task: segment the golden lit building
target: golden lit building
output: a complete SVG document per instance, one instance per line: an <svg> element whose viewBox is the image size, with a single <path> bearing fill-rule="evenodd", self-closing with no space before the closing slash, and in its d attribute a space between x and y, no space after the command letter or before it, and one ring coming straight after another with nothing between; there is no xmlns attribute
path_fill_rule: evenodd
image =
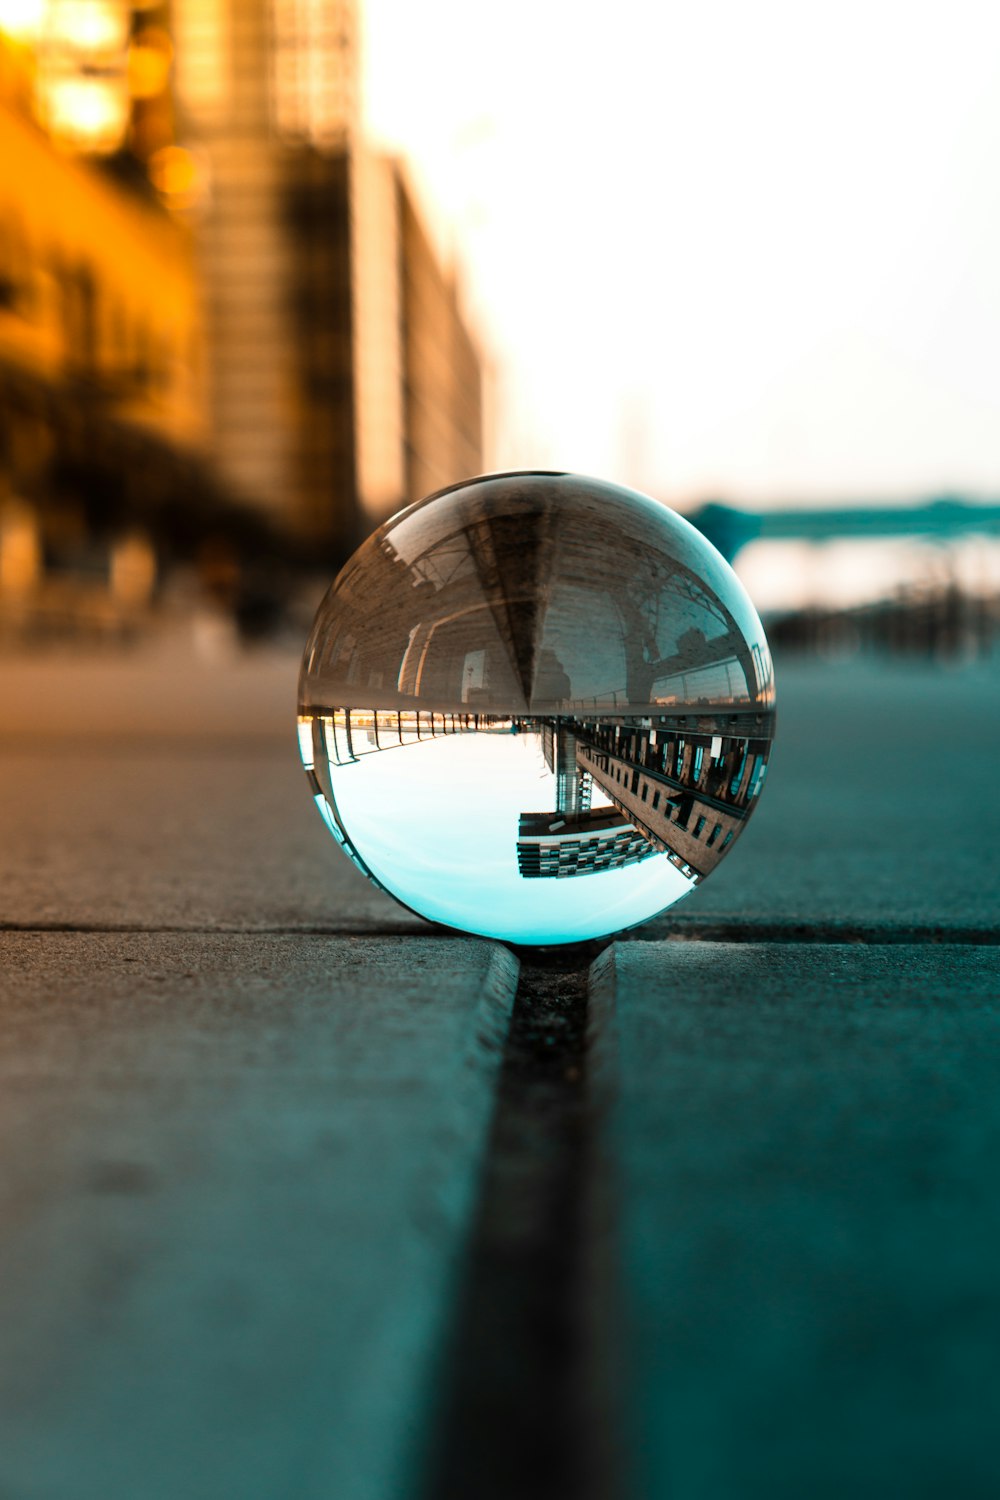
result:
<svg viewBox="0 0 1000 1500"><path fill-rule="evenodd" d="M170 147L169 40L157 7L45 0L0 2L0 590L26 595L39 586L47 561L92 547L95 536L111 540L104 583L135 593L138 576L151 577L151 561L138 565L135 535L189 480L203 443L202 336L199 297L189 233L164 211L141 162ZM133 562L113 561L115 536Z"/></svg>
<svg viewBox="0 0 1000 1500"><path fill-rule="evenodd" d="M100 560L104 586L137 591L136 533L146 533L159 553L193 555L216 530L226 546L245 535L250 547L283 531L312 559L334 559L405 501L482 468L480 363L451 279L432 252L399 165L365 148L358 125L358 45L355 0L0 0L0 590L31 594L41 576ZM118 568L110 555L118 540L132 551Z"/></svg>
<svg viewBox="0 0 1000 1500"><path fill-rule="evenodd" d="M122 151L143 163L172 140L173 126L170 80L172 53L166 0L0 0L0 31L6 43L8 72L12 65L21 72L21 101L58 148L85 155L111 157Z"/></svg>
<svg viewBox="0 0 1000 1500"><path fill-rule="evenodd" d="M211 421L213 454L227 485L292 531L310 549L340 555L402 503L482 469L480 358L460 311L455 285L432 252L400 166L366 147L359 126L357 9L353 0L173 0L174 91L180 135L203 162L204 192L197 219L211 359Z"/></svg>

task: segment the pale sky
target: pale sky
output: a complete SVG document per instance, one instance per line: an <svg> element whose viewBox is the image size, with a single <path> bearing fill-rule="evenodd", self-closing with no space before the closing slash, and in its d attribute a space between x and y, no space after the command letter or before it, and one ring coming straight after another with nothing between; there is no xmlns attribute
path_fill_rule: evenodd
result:
<svg viewBox="0 0 1000 1500"><path fill-rule="evenodd" d="M846 0L820 5L803 0L617 1L512 0L493 6L466 0L365 0L366 116L376 139L409 155L420 192L461 261L468 298L498 372L495 466L570 468L645 488L677 504L712 495L738 501L909 498L947 488L994 496L1000 493L1000 6L993 0Z"/></svg>
<svg viewBox="0 0 1000 1500"><path fill-rule="evenodd" d="M583 940L644 921L691 892L692 884L662 854L625 867L571 879L525 879L518 870L517 845L520 814L556 808L555 777L545 768L538 735L465 734L438 739L381 754L366 754L350 766L331 768L334 793L342 820L368 867L395 897L432 919L503 940L543 943ZM605 797L596 796L593 806L610 805Z"/></svg>

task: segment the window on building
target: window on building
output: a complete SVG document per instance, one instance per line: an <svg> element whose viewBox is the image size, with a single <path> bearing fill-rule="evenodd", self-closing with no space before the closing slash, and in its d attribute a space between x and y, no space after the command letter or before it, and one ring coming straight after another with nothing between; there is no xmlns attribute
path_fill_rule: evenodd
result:
<svg viewBox="0 0 1000 1500"><path fill-rule="evenodd" d="M356 110L357 43L354 33L354 6L350 0L272 0L273 34L273 105L275 125L280 134L322 145L339 140L349 132Z"/></svg>

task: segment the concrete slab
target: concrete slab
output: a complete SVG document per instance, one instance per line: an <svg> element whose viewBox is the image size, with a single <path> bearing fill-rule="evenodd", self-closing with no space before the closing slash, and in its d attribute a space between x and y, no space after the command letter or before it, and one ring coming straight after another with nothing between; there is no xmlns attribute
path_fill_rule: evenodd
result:
<svg viewBox="0 0 1000 1500"><path fill-rule="evenodd" d="M53 924L84 928L224 930L320 929L346 932L427 931L426 925L372 886L338 850L317 813L290 734L283 745L180 741L169 746L136 738L112 745L52 740L30 753L19 747L0 748L0 923L32 927Z"/></svg>
<svg viewBox="0 0 1000 1500"><path fill-rule="evenodd" d="M743 1500L887 1495L993 1497L1000 1487L1000 1457L996 1444L996 1352L1000 1336L1000 1194L1000 968L994 948L677 944L621 944L596 962L591 986L599 1027L592 1059L608 1111L603 1139L611 1202L621 1215L616 1241L632 1492L636 1495Z"/></svg>
<svg viewBox="0 0 1000 1500"><path fill-rule="evenodd" d="M293 744L295 658L276 654L210 663L168 654L109 662L51 660L43 670L22 662L0 666L0 845L7 854L0 880L0 920L15 924L210 929L427 930L368 884L336 850L311 803ZM1000 731L1000 689L988 667L952 672L929 665L785 665L779 674L779 734L767 785L749 829L711 878L643 936L733 924L936 930L998 928L996 850L1000 843L1000 802L994 782Z"/></svg>
<svg viewBox="0 0 1000 1500"><path fill-rule="evenodd" d="M7 933L0 936L0 1119L4 1148L0 1164L0 1493L49 1500L104 1500L115 1497L358 1500L404 1495L416 1479L442 1333L472 1207L518 966L506 950L472 941Z"/></svg>
<svg viewBox="0 0 1000 1500"><path fill-rule="evenodd" d="M208 664L169 654L145 660L3 663L4 706L0 732L0 845L7 853L0 889L0 918L18 924L261 929L424 930L419 921L368 885L337 852L309 800L292 738L296 660L276 653ZM712 877L644 936L731 922L900 929L996 929L1000 803L994 780L1000 733L1000 690L988 666L954 672L935 666L808 663L782 667L777 745L762 803L745 835Z"/></svg>
<svg viewBox="0 0 1000 1500"><path fill-rule="evenodd" d="M111 742L135 735L154 740L218 736L242 741L287 740L294 726L300 651L267 647L242 651L223 620L198 615L138 641L132 648L84 649L65 646L0 655L0 739L23 737L32 741L86 737Z"/></svg>
<svg viewBox="0 0 1000 1500"><path fill-rule="evenodd" d="M0 925L212 930L324 929L346 931L426 930L425 925L372 887L337 850L315 811L299 761L295 728L298 653L274 650L197 652L190 637L175 632L115 653L44 652L0 659L0 849Z"/></svg>
<svg viewBox="0 0 1000 1500"><path fill-rule="evenodd" d="M767 924L898 927L946 930L950 927L999 929L997 849L1000 845L1000 798L995 777L1000 740L1000 683L995 666L973 666L957 671L921 662L778 663L778 735L762 799L746 832L710 879L681 904L660 928L730 921Z"/></svg>

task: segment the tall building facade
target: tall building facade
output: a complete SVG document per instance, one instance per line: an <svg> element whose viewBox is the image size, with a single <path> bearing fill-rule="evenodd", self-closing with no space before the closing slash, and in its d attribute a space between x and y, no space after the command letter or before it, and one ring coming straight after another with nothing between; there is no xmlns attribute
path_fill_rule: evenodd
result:
<svg viewBox="0 0 1000 1500"><path fill-rule="evenodd" d="M211 365L210 417L215 463L230 488L275 518L307 548L341 555L401 504L482 469L481 360L460 308L454 283L433 252L400 164L369 149L360 132L358 15L353 0L174 0L175 86L180 132L203 158L205 188L198 221Z"/></svg>
<svg viewBox="0 0 1000 1500"><path fill-rule="evenodd" d="M199 295L189 234L159 203L147 168L170 144L169 46L163 8L113 3L76 8L62 0L23 9L20 30L0 11L0 124L0 629L45 631L82 616L115 621L118 607L148 599L155 571L154 546L168 547L173 515L203 498L203 345Z"/></svg>

